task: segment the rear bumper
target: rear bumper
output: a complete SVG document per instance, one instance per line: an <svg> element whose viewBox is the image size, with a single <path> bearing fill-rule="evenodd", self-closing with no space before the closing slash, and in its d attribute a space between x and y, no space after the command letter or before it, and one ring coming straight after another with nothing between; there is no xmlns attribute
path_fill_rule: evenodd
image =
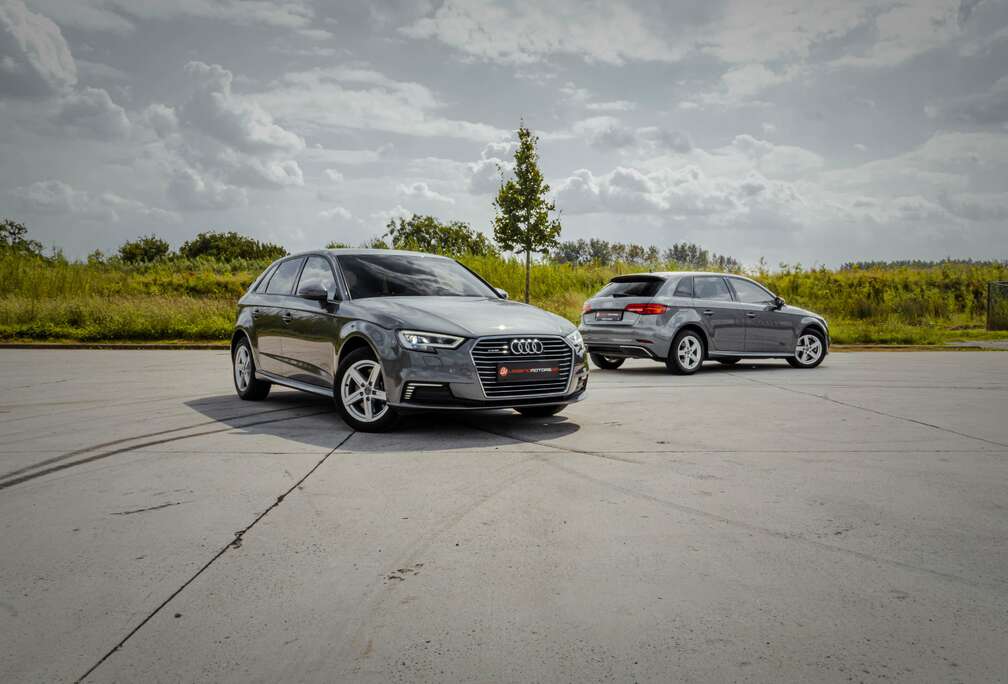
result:
<svg viewBox="0 0 1008 684"><path fill-rule="evenodd" d="M601 326L582 325L580 329L588 352L618 358L642 358L658 360L667 358L670 342L664 335L655 334L663 331L655 327L644 328L624 326L619 327L615 326L599 329Z"/></svg>

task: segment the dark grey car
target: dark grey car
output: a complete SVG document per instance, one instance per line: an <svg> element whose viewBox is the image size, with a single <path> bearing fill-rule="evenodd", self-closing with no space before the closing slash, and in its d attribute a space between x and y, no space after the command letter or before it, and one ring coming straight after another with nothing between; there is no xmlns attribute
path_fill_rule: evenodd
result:
<svg viewBox="0 0 1008 684"><path fill-rule="evenodd" d="M265 270L239 301L237 320L231 344L235 387L241 399L264 399L274 383L333 398L345 422L358 430L375 431L390 428L404 410L513 408L528 416L549 416L583 397L588 379L587 358L580 333L569 321L535 307L506 300L506 295L451 258L412 252L361 249L317 251L284 257Z"/></svg>
<svg viewBox="0 0 1008 684"><path fill-rule="evenodd" d="M790 305L754 280L737 275L698 272L664 272L618 276L584 305L580 329L593 362L601 368L616 369L628 358L646 358L665 362L671 371L683 374L694 373L706 358L731 365L745 358L783 358L796 368L814 368L823 361L829 349L829 330L824 317Z"/></svg>

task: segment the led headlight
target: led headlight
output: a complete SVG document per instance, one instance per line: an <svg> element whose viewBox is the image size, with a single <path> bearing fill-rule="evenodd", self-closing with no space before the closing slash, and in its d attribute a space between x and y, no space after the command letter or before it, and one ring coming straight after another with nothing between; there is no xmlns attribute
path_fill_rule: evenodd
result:
<svg viewBox="0 0 1008 684"><path fill-rule="evenodd" d="M433 352L437 349L454 349L463 343L464 338L446 334L409 330L398 331L398 339L404 348L415 351Z"/></svg>
<svg viewBox="0 0 1008 684"><path fill-rule="evenodd" d="M584 342L581 334L577 329L565 338L566 340L573 348L578 355L582 354L584 351Z"/></svg>

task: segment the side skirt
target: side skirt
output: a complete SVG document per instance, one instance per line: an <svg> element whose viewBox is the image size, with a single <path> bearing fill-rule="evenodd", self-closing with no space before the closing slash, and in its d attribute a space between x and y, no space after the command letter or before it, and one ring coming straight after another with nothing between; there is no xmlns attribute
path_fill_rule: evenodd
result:
<svg viewBox="0 0 1008 684"><path fill-rule="evenodd" d="M278 376L264 371L256 370L255 374L257 379L266 380L273 383L306 392L329 398L333 398L333 390L330 388L322 387L307 383Z"/></svg>

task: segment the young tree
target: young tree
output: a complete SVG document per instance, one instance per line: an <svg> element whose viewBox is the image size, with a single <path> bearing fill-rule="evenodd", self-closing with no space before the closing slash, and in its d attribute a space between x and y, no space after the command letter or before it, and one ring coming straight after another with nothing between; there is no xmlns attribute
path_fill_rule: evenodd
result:
<svg viewBox="0 0 1008 684"><path fill-rule="evenodd" d="M493 221L495 239L503 250L525 254L525 302L529 303L531 258L532 253L546 253L557 246L561 228L559 218L550 218L550 213L556 212L554 203L546 198L550 188L545 182L538 166L537 139L523 124L518 130L519 145L515 153L514 179L502 183L494 203L497 213Z"/></svg>

